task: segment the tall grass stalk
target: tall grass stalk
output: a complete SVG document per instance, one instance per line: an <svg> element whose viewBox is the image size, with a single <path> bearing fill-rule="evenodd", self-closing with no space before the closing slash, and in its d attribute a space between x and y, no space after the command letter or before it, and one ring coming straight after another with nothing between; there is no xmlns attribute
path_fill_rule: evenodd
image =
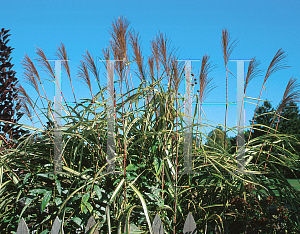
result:
<svg viewBox="0 0 300 234"><path fill-rule="evenodd" d="M231 43L230 44L231 40L230 34L227 29L223 29L222 31L221 46L224 60L226 72L226 102L225 121L225 126L224 145L224 149L225 147L225 143L227 128L226 129L227 121L227 109L228 105L227 98L228 82L227 77L227 70L228 72L227 66L230 56L233 50L236 46L237 45L236 41L237 39L235 40Z"/></svg>
<svg viewBox="0 0 300 234"><path fill-rule="evenodd" d="M290 67L286 65L286 60L285 60L287 56L284 51L280 48L275 55L270 64L267 70L263 83L258 100L255 111L254 116L252 123L250 133L248 139L247 146L249 143L252 132L253 126L255 120L256 112L258 108L259 103L263 89L265 86L265 84L269 77L277 71Z"/></svg>

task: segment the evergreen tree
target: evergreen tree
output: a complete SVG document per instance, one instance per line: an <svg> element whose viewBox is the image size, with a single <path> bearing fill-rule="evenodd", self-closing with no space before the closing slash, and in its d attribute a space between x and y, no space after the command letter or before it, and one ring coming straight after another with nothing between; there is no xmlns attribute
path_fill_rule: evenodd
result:
<svg viewBox="0 0 300 234"><path fill-rule="evenodd" d="M231 147L228 152L231 154L237 153L236 152L236 147L237 145L236 140L236 136L231 137L229 138L231 146ZM245 146L247 144L249 135L250 135L250 130L248 130L244 131ZM251 138L252 140L252 135Z"/></svg>
<svg viewBox="0 0 300 234"><path fill-rule="evenodd" d="M289 102L283 109L281 113L277 131L278 131L281 133L285 133L297 135L300 134L300 126L299 109L295 102Z"/></svg>
<svg viewBox="0 0 300 234"><path fill-rule="evenodd" d="M274 116L275 110L269 101L264 101L264 104L258 108L256 114L254 124L265 125L263 126L255 126L251 135L252 137L252 139L263 135L266 135L272 122ZM275 119L271 127L273 129L270 129L269 134L275 132L276 124L276 116ZM251 125L253 120L253 117L251 121L249 121Z"/></svg>
<svg viewBox="0 0 300 234"><path fill-rule="evenodd" d="M224 136L225 132L221 126L220 125L208 133L208 136L205 145L209 147L218 148L218 146L224 148ZM225 149L227 150L231 148L230 138L229 138L226 133L225 145Z"/></svg>
<svg viewBox="0 0 300 234"><path fill-rule="evenodd" d="M15 123L19 121L23 114L19 112L21 106L21 102L18 98L18 91L16 86L18 82L15 76L16 72L12 70L13 64L11 63L12 57L10 57L12 50L15 49L6 45L9 41L8 37L11 35L7 33L11 30L5 30L3 27L0 32L0 120L10 121ZM0 128L1 140L5 139L7 141L14 139L18 139L21 135L27 132L13 124L5 123L2 121L0 121Z"/></svg>
<svg viewBox="0 0 300 234"><path fill-rule="evenodd" d="M291 140L282 142L279 146L283 147L293 153L299 155L300 146L298 142L299 142L300 138L300 119L298 106L293 102L289 102L283 109L280 115L280 118L276 133L284 134L293 135L298 139L297 141ZM264 125L267 127L259 126L255 126L251 135L251 139L267 134L269 127L273 119L275 111L269 101L265 101L262 107L258 107L257 115L255 119L254 124ZM278 116L276 116L269 132L269 134L274 133L277 125ZM295 178L293 174L289 171L283 170L283 172L286 178ZM282 151L277 149L272 146L272 152L276 154L285 154L285 152L279 152ZM271 148L266 146L262 149L267 151ZM249 138L245 136L246 142ZM250 122L252 124L253 117ZM279 170L282 167L278 166ZM300 172L295 174L300 175Z"/></svg>
<svg viewBox="0 0 300 234"><path fill-rule="evenodd" d="M265 101L262 106L260 106L257 110L255 119L254 124L258 124L258 126L255 126L252 131L250 140L264 135L268 132L269 128L268 128L270 125L274 116L275 110L269 101ZM230 154L234 154L236 151L236 147L237 145L236 140L236 136L229 138L230 144L232 146L229 151ZM246 130L245 132L244 130L245 145L247 144L250 133L250 130ZM275 131L277 120L276 116L272 126L273 129L270 129L269 134L275 132ZM251 125L252 124L253 118L249 121ZM260 126L263 125L265 126Z"/></svg>
<svg viewBox="0 0 300 234"><path fill-rule="evenodd" d="M280 116L281 116L279 122L277 130L278 133L292 135L298 140L289 139L289 140L282 143L282 147L284 144L284 148L297 155L295 160L299 160L300 156L300 120L299 109L295 102L289 102L283 109ZM285 172L285 177L288 178L295 178L295 177L292 173L288 171L289 172ZM300 178L300 171L295 174Z"/></svg>

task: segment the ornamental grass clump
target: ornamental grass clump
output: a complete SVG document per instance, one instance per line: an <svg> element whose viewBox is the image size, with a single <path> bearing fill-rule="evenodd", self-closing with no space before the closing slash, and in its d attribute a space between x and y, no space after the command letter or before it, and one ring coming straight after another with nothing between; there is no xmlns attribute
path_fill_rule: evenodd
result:
<svg viewBox="0 0 300 234"><path fill-rule="evenodd" d="M107 173L107 114L106 110L108 106L105 96L108 88L101 76L91 53L86 51L78 68L78 77L88 88L91 98L80 100L76 98L68 60L62 64L71 84L75 105L69 105L62 94L65 103L62 130L62 171L54 171L54 112L53 103L46 94L36 64L26 54L23 62L25 78L36 90L40 105L36 105L35 99L20 85L19 90L23 97L23 107L33 111L39 122L31 126L19 124L23 128L31 132L19 138L17 148L1 150L2 181L0 191L0 229L5 233L12 233L17 230L18 223L23 216L30 230L35 230L39 233L48 233L56 216L63 222L64 233L83 233L89 217L94 215L99 233L120 233L125 230L129 234L129 227L133 224L144 233L152 233L152 223L156 214L160 216L166 233L181 233L188 213L192 213L199 233L235 233L236 224L240 223L240 233L250 233L258 224L262 233L266 230L273 232L279 228L296 233L300 231L298 214L300 202L300 194L277 169L278 165L291 171L299 169L299 162L295 159L298 154L286 150L280 143L293 136L276 133L250 139L245 150L245 171L241 174L236 173L236 153L229 153L231 149L220 141L210 139L212 143L208 146L203 143L203 139L210 137L204 130L205 125L215 130L218 128L198 118L205 97L214 87L209 74L213 67L207 54L203 56L201 70L194 78L194 88L200 90L192 97L196 102L194 115L192 117L193 126L198 129L193 134L194 138L192 148L193 174L184 174L184 133L186 129L182 107L185 99L179 92L180 83L185 79L185 64L179 61L166 36L159 34L151 43L151 54L147 61L143 57L139 35L129 28L129 22L120 16L112 25L110 32L112 39L108 47L103 50L103 60L114 60L116 75L114 95L114 115L115 171ZM37 49L37 62L54 82L54 69L41 49ZM283 51L279 49L266 78L281 68L280 63ZM258 60L253 59L249 65L246 86L257 74ZM56 52L57 58L67 60L66 48L61 43ZM261 150L262 145L279 149L277 155L272 151ZM135 88L132 81L133 73L141 80ZM93 94L93 79L97 80L99 91ZM271 206L277 209L276 218L271 218ZM28 118L32 120L31 111L27 111ZM229 131L225 119L225 132ZM289 88L291 93L299 91ZM222 36L229 35L227 30ZM109 66L107 61L103 65Z"/></svg>

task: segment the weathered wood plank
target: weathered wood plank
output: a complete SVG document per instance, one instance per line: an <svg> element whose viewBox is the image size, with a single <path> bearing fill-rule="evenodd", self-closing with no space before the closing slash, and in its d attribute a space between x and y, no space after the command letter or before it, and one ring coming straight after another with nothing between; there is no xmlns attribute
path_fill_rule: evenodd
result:
<svg viewBox="0 0 300 234"><path fill-rule="evenodd" d="M22 218L24 217L22 217L18 225L17 231L16 234L29 234L29 231L26 223L24 219Z"/></svg>
<svg viewBox="0 0 300 234"><path fill-rule="evenodd" d="M51 234L64 234L64 232L63 227L60 233L61 226L61 222L57 216L54 222L51 230Z"/></svg>
<svg viewBox="0 0 300 234"><path fill-rule="evenodd" d="M128 233L127 232L127 226L125 220L125 218L122 218L121 222L119 223L118 234ZM129 234L132 234L145 233L139 229L134 223L130 223L129 226Z"/></svg>
<svg viewBox="0 0 300 234"><path fill-rule="evenodd" d="M196 224L194 219L191 213L190 211L186 219L184 226L183 233L186 234L197 234Z"/></svg>
<svg viewBox="0 0 300 234"><path fill-rule="evenodd" d="M140 233L138 234L145 233L139 229L134 223L130 223L129 229L129 233L132 234L137 234Z"/></svg>
<svg viewBox="0 0 300 234"><path fill-rule="evenodd" d="M158 214L156 214L156 215L153 222L152 227L153 234L164 234L164 231L163 227L162 222Z"/></svg>
<svg viewBox="0 0 300 234"><path fill-rule="evenodd" d="M96 223L94 218L92 215L89 219L85 229L85 234L89 232ZM98 230L96 230L92 233L95 234L99 234Z"/></svg>

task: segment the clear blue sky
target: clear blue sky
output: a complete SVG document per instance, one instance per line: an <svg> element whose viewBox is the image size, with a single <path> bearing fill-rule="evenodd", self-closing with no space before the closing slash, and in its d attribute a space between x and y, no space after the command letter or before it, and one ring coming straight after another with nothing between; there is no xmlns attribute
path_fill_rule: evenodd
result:
<svg viewBox="0 0 300 234"><path fill-rule="evenodd" d="M108 31L112 23L119 15L126 17L131 22L130 26L140 33L144 56L150 55L150 42L159 32L163 32L172 42L172 46L178 48L177 53L181 59L191 58L200 60L205 53L210 54L212 63L217 65L216 69L211 72L210 76L218 87L211 92L205 102L225 102L225 67L220 44L222 29L227 28L233 39L238 38L239 43L231 55L231 59L250 59L254 57L261 61L260 69L264 70L261 76L251 81L246 92L246 96L258 98L267 68L278 49L282 48L288 55L287 60L290 68L277 72L269 78L266 84L267 94L264 90L261 99L268 99L275 108L282 98L284 91L291 76L298 77L300 72L299 61L300 43L299 39L300 25L300 1L261 1L257 0L251 1L238 0L230 1L159 1L155 0L147 1L135 1L63 0L42 1L32 0L15 0L2 3L1 15L1 28L10 29L11 35L9 45L16 49L12 53L14 68L20 81L32 96L36 96L35 91L28 85L24 83L21 61L26 53L32 58L36 57L35 46L42 48L49 59L55 59L54 54L58 45L62 42L65 44L70 60L71 72L75 85L76 96L80 98L90 97L88 89L76 81L77 67L87 48L94 56L102 56L102 49L107 46L110 38ZM206 115L210 120L224 125L225 105L211 105L203 107ZM236 78L228 75L228 102L236 101ZM228 121L227 126L232 127L236 125L236 106L231 104L228 108ZM246 124L248 124L254 113L255 105L251 104L245 104ZM63 93L67 88L69 84L66 74L63 73ZM48 91L52 96L54 86L50 82L44 81ZM236 62L229 62L229 69L236 75ZM196 70L200 69L200 61L191 64ZM104 73L104 66L98 63L101 68ZM71 94L69 101L73 101ZM49 78L45 74L43 78ZM103 76L103 82L107 79Z"/></svg>

